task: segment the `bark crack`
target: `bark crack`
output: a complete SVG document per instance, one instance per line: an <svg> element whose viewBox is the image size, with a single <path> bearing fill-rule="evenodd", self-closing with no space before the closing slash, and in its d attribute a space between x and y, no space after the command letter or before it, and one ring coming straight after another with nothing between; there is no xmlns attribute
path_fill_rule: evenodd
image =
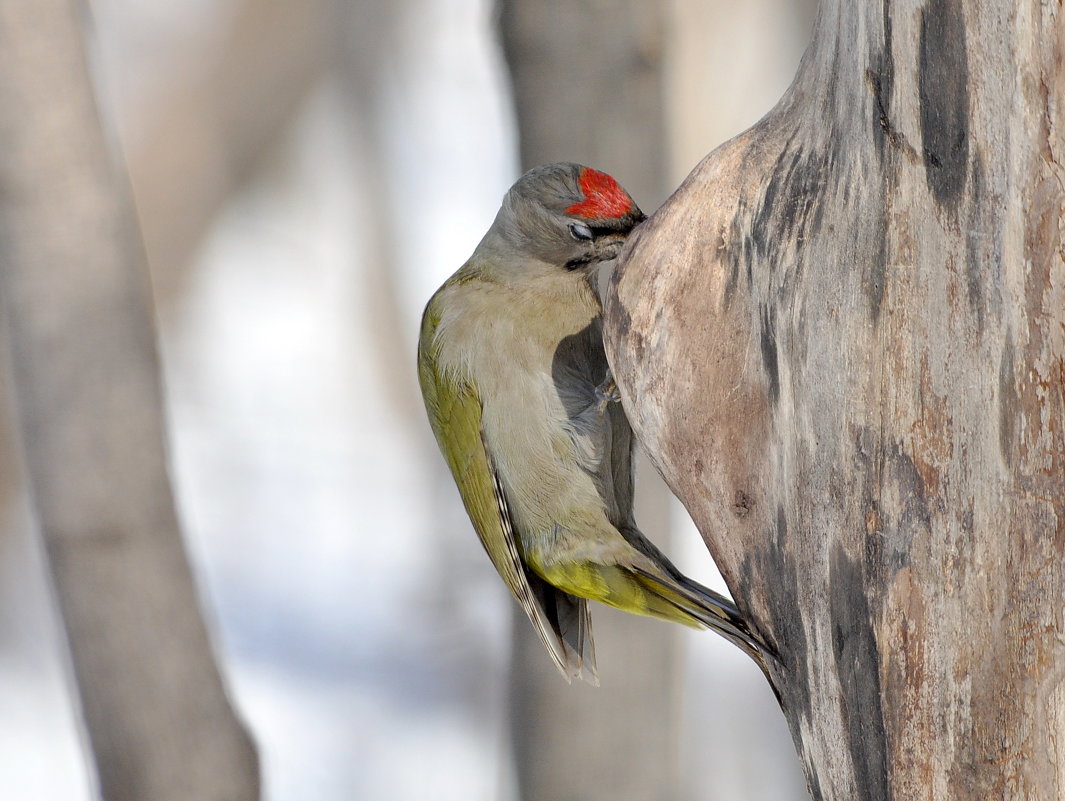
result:
<svg viewBox="0 0 1065 801"><path fill-rule="evenodd" d="M881 77L876 71L867 68L865 72L866 82L876 102L879 125L889 143L895 148L899 150L913 163L917 163L918 159L917 152L903 132L898 129L892 122L884 101Z"/></svg>

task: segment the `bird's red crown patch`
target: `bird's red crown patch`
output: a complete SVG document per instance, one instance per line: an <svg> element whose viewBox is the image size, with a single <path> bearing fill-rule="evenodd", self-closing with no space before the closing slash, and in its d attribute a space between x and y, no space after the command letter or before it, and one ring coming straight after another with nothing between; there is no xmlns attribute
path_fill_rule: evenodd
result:
<svg viewBox="0 0 1065 801"><path fill-rule="evenodd" d="M603 219L620 218L629 213L633 206L631 198L610 175L591 168L582 168L579 179L580 188L585 198L565 209L567 214L593 219Z"/></svg>

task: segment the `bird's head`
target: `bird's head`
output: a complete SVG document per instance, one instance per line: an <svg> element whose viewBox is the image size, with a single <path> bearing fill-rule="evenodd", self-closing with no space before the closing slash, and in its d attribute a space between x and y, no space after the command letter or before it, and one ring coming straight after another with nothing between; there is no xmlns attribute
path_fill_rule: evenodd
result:
<svg viewBox="0 0 1065 801"><path fill-rule="evenodd" d="M572 271L595 265L618 256L626 237L645 217L629 194L608 174L573 163L552 163L535 168L525 173L508 192L493 227L505 240L506 246L553 267Z"/></svg>

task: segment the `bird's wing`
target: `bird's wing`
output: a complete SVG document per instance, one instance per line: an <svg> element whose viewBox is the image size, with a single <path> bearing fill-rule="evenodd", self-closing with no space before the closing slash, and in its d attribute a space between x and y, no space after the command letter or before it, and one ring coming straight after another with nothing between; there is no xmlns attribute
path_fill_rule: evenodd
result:
<svg viewBox="0 0 1065 801"><path fill-rule="evenodd" d="M491 460L490 449L484 439L482 430L482 443L496 496L508 565L518 580L513 582L492 552L479 526L475 524L484 546L496 567L532 622L536 631L561 673L568 681L574 677L583 678L593 684L598 684L590 616L587 601L559 590L527 568L519 553L513 521L502 482Z"/></svg>
<svg viewBox="0 0 1065 801"><path fill-rule="evenodd" d="M493 463L481 426L482 406L473 382L448 371L440 370L432 352L432 336L435 325L427 309L419 351L419 376L431 425L458 487L465 506L481 542L497 570L528 617L555 664L567 681L577 676L594 684L598 683L587 602L557 590L527 568L522 559L504 487Z"/></svg>
<svg viewBox="0 0 1065 801"><path fill-rule="evenodd" d="M606 410L611 431L611 439L610 466L612 475L615 499L623 525L635 526L633 511L634 488L633 477L634 436L621 402L610 402Z"/></svg>

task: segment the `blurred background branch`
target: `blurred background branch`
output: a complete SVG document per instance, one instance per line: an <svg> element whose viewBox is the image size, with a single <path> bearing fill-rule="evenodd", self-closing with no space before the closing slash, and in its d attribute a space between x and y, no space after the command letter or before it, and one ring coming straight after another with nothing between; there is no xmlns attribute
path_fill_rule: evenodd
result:
<svg viewBox="0 0 1065 801"><path fill-rule="evenodd" d="M165 307L180 293L198 249L223 208L276 148L282 135L289 130L331 62L332 6L323 0L242 0L219 20L219 28L197 54L196 64L182 63L165 81L164 88L146 99L147 108L138 111L138 132L128 138L128 163L158 304Z"/></svg>

